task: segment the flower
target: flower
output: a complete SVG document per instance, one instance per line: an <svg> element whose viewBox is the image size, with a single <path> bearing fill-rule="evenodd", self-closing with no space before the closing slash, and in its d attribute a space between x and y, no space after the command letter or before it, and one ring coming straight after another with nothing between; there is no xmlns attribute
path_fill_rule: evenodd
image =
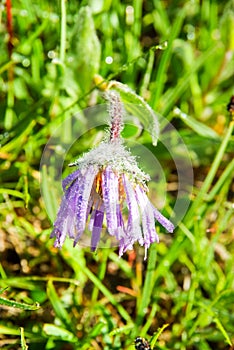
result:
<svg viewBox="0 0 234 350"><path fill-rule="evenodd" d="M151 243L160 241L155 228L155 219L170 232L173 232L174 227L172 223L161 214L153 205L146 194L148 190L146 183L151 179L138 166L135 158L124 146L120 134L122 127L122 119L123 111L118 94L109 92L110 103L109 112L111 117L110 130L110 139L100 144L89 152L85 154L70 166L77 166L78 169L66 177L62 182L64 193L51 236L55 238L55 247L61 247L63 244L67 235L74 240L74 247L87 228L91 233L91 250L95 251L100 240L101 233L103 226L106 226L108 233L116 238L119 243L119 253L120 257L126 250L133 248L133 244L138 241L140 245L145 247L146 253Z"/></svg>

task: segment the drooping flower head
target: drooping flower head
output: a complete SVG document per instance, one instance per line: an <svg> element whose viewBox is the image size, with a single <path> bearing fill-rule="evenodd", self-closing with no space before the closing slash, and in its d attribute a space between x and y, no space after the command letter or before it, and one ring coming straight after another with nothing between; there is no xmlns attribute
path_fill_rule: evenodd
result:
<svg viewBox="0 0 234 350"><path fill-rule="evenodd" d="M115 237L119 244L119 253L120 257L127 249L132 249L135 242L145 247L146 253L151 243L159 241L155 226L155 219L171 233L174 228L173 224L156 209L150 201L147 195L147 182L151 179L138 166L135 158L124 146L120 134L123 127L122 121L124 110L118 93L110 90L106 94L109 104L110 126L110 135L108 140L103 142L70 165L79 168L63 180L63 186L64 194L51 237L55 237L55 247L61 247L67 236L74 240L74 247L77 243L86 229L91 232L91 249L95 252L101 237L102 228L105 227L110 235Z"/></svg>

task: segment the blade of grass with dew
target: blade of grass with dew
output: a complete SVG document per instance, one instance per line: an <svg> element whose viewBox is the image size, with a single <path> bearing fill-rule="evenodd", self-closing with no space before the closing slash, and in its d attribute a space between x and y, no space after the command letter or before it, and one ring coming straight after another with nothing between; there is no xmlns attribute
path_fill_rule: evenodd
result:
<svg viewBox="0 0 234 350"><path fill-rule="evenodd" d="M214 130L202 123L198 121L194 118L183 112L177 107L175 107L173 111L173 112L175 116L180 118L183 122L193 130L199 135L206 138L210 138L215 140L219 140L221 138L220 137Z"/></svg>
<svg viewBox="0 0 234 350"><path fill-rule="evenodd" d="M11 140L3 146L2 145L1 152L4 153L9 153L9 160L13 160L17 157L18 153L22 148L22 146L27 140L28 135L30 135L36 123L33 119L32 121L28 123L19 135Z"/></svg>
<svg viewBox="0 0 234 350"><path fill-rule="evenodd" d="M41 306L37 303L36 303L32 305L7 299L2 297L0 297L0 304L3 305L14 308L14 309L18 309L34 311L39 309L40 307Z"/></svg>
<svg viewBox="0 0 234 350"><path fill-rule="evenodd" d="M169 325L170 324L165 324L157 330L152 337L151 341L150 342L152 349L154 349L154 347L159 337L163 332Z"/></svg>

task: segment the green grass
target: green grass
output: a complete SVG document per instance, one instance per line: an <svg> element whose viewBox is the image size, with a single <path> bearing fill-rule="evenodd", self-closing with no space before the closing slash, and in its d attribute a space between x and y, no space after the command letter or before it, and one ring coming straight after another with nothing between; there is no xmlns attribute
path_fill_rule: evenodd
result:
<svg viewBox="0 0 234 350"><path fill-rule="evenodd" d="M147 338L154 349L222 350L234 348L234 311L233 176L234 172L233 151L233 123L226 107L233 93L234 10L232 1L197 0L193 1L75 1L21 0L12 4L13 25L12 52L7 43L6 7L0 8L0 183L0 349L116 349L134 349L134 340L138 335ZM64 147L72 142L76 133L81 136L65 159L64 173L69 173L66 166L70 160L94 146L104 135L104 128L85 118L81 110L104 102L94 82L94 74L98 74L106 81L115 80L131 88L137 95L121 92L125 102L141 103L140 95L161 116L161 126L170 121L186 146L194 174L194 185L192 193L185 195L185 200L191 200L189 207L173 234L160 233L160 243L151 245L146 263L141 248L135 247L135 253L129 252L119 259L116 248L99 249L94 255L88 248L73 248L68 239L61 250L53 249L53 241L49 238L52 226L51 218L55 213L59 195L52 182L42 179L43 197L40 191L40 163L45 145L61 123L67 127L60 129L59 140ZM141 133L140 127L126 126L124 136L130 141L135 141L144 146L160 161L168 186L164 214L169 218L176 201L176 189L179 181L174 163L163 146L163 137L154 148L148 133ZM77 24L79 8L86 5L91 6L93 19L85 17ZM138 118L149 129L148 112L146 104ZM151 181L150 190L154 195L161 191L161 184ZM71 118L76 112L80 113L75 125L71 123ZM114 58L111 64L105 63L108 56ZM57 160L51 152L51 164ZM50 169L56 179L56 169ZM139 159L139 164L144 163L144 159ZM135 18L130 17L133 9Z"/></svg>

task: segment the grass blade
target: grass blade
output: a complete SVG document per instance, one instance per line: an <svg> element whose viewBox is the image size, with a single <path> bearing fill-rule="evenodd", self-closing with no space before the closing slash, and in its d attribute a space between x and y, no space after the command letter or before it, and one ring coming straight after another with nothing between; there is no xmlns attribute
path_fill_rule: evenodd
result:
<svg viewBox="0 0 234 350"><path fill-rule="evenodd" d="M27 310L34 311L39 309L40 307L39 303L32 304L32 305L7 299L2 297L0 297L0 305L3 305L17 309Z"/></svg>
<svg viewBox="0 0 234 350"><path fill-rule="evenodd" d="M21 340L21 344L22 350L27 350L28 348L27 344L26 343L24 332L24 328L22 327L20 327Z"/></svg>
<svg viewBox="0 0 234 350"><path fill-rule="evenodd" d="M69 314L64 307L54 287L52 280L49 280L47 286L47 294L50 301L57 316L64 325L69 329L74 331L75 333L75 328L70 318Z"/></svg>

